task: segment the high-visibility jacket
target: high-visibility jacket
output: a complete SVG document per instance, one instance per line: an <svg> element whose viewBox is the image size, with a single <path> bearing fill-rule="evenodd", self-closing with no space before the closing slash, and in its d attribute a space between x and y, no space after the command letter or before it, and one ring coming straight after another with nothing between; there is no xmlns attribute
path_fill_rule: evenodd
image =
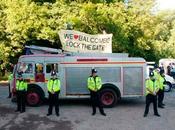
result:
<svg viewBox="0 0 175 130"><path fill-rule="evenodd" d="M156 70L153 70L154 76L156 79L157 81L159 79L160 75Z"/></svg>
<svg viewBox="0 0 175 130"><path fill-rule="evenodd" d="M164 77L160 76L158 80L159 85L158 85L160 90L163 90L164 89L164 85L165 79Z"/></svg>
<svg viewBox="0 0 175 130"><path fill-rule="evenodd" d="M60 91L61 84L59 79L50 79L47 84L47 88L49 92L56 92Z"/></svg>
<svg viewBox="0 0 175 130"><path fill-rule="evenodd" d="M12 80L13 76L12 72L8 77L8 81L10 82Z"/></svg>
<svg viewBox="0 0 175 130"><path fill-rule="evenodd" d="M17 80L16 83L16 90L19 91L27 91L27 82L26 82L22 80L20 81L21 80Z"/></svg>
<svg viewBox="0 0 175 130"><path fill-rule="evenodd" d="M87 83L88 85L88 89L92 91L96 91L95 92L101 89L102 85L102 81L100 77L98 76L94 77L90 76L88 79Z"/></svg>
<svg viewBox="0 0 175 130"><path fill-rule="evenodd" d="M149 80L146 80L146 95L151 94L153 95L154 91L156 94L159 90L158 81L157 80L153 81L151 79L147 79Z"/></svg>

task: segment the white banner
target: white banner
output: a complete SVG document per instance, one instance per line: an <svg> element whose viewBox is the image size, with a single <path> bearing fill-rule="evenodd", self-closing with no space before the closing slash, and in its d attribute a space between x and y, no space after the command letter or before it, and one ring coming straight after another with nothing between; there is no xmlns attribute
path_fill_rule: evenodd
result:
<svg viewBox="0 0 175 130"><path fill-rule="evenodd" d="M112 34L106 34L90 35L82 32L71 30L60 30L59 32L59 36L61 41L62 47L63 50L71 52L93 52L98 53L96 52L105 53L112 53Z"/></svg>

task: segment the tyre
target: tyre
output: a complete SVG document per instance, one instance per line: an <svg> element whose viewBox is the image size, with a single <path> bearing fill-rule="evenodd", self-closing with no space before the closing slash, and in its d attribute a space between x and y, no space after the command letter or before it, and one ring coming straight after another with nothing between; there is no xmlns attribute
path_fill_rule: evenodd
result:
<svg viewBox="0 0 175 130"><path fill-rule="evenodd" d="M30 106L37 106L41 104L42 102L42 95L40 91L38 89L34 88L29 88L29 89L26 96L27 104Z"/></svg>
<svg viewBox="0 0 175 130"><path fill-rule="evenodd" d="M172 84L170 82L166 82L165 88L164 91L166 92L170 92L172 87Z"/></svg>
<svg viewBox="0 0 175 130"><path fill-rule="evenodd" d="M100 100L103 106L106 107L114 107L116 104L118 100L118 97L116 93L113 89L107 88L103 89L100 91Z"/></svg>

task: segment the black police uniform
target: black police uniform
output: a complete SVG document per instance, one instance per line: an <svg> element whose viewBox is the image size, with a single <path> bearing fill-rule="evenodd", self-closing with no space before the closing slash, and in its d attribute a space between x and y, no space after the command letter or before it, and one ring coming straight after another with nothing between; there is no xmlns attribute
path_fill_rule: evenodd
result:
<svg viewBox="0 0 175 130"><path fill-rule="evenodd" d="M158 94L158 107L160 108L164 108L165 103L164 105L163 103L164 97L164 87L163 90L159 89ZM165 78L161 75L162 78L164 78L164 83L162 84L166 84L166 82ZM159 73L162 74L162 72Z"/></svg>
<svg viewBox="0 0 175 130"><path fill-rule="evenodd" d="M49 95L49 105L48 112L47 116L51 115L52 113L53 106L55 106L55 111L57 116L59 116L59 95L60 91L61 90L57 91L53 93L52 93L48 91ZM56 76L56 72L54 71L53 71L51 72L51 76L55 76L54 75ZM58 80L58 78L52 79L54 78L49 79L54 81L52 82L54 83L55 80ZM53 84L52 85L53 88Z"/></svg>
<svg viewBox="0 0 175 130"><path fill-rule="evenodd" d="M59 95L60 91L59 91L57 92L56 92L53 94L49 92L48 91L49 95L49 105L47 117L48 116L52 114L52 110L55 105L55 112L58 117L59 115Z"/></svg>
<svg viewBox="0 0 175 130"><path fill-rule="evenodd" d="M23 90L16 90L17 104L17 108L16 112L20 111L21 113L25 112L26 98L26 93L27 93L25 89ZM15 82L19 82L20 85L22 82L26 84L27 86L27 84L24 80L23 78L22 80L18 80Z"/></svg>
<svg viewBox="0 0 175 130"><path fill-rule="evenodd" d="M149 94L147 94L146 99L146 104L145 108L144 117L146 117L149 111L149 107L151 103L153 103L154 115L160 117L159 113L158 115L157 104L157 95ZM154 75L154 74L152 71L149 75L151 76L149 77L153 77ZM155 84L155 80L152 80L154 84Z"/></svg>
<svg viewBox="0 0 175 130"><path fill-rule="evenodd" d="M91 91L89 88L90 94L90 98L93 112L92 115L95 115L96 113L96 107L98 107L101 114L105 116L107 115L104 113L104 110L100 100L100 97L99 90L95 92L96 91ZM89 77L93 77L94 80L96 84L96 78L99 76L96 76L94 77L92 75ZM92 69L92 73L96 73L97 71L94 69Z"/></svg>

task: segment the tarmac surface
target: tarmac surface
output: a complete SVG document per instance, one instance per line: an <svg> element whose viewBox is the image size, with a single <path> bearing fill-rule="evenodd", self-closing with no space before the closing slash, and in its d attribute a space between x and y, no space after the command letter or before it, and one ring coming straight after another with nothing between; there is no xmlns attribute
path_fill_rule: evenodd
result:
<svg viewBox="0 0 175 130"><path fill-rule="evenodd" d="M16 103L12 103L8 97L7 99L8 93L8 87L4 86L0 86L0 130L174 130L175 128L175 89L165 94L165 98L164 102L166 105L164 109L158 109L159 113L161 117L154 116L153 111L152 105L150 106L150 110L148 116L144 119L143 115L145 107L145 98L125 98L117 105L113 108L106 108L104 109L107 115L106 117L99 114L98 109L95 116L91 115L92 110L89 104L89 100L65 100L61 101L60 108L60 115L58 118L53 111L53 115L49 116L50 117L46 116L48 108L47 104L37 107L32 107L26 106L26 113L18 113L14 112L16 108Z"/></svg>

